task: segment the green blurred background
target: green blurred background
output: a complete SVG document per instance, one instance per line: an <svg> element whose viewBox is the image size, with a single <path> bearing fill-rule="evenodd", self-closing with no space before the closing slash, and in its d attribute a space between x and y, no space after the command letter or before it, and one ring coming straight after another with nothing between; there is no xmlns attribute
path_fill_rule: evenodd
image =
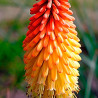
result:
<svg viewBox="0 0 98 98"><path fill-rule="evenodd" d="M25 71L24 70L23 56L24 52L22 46L22 41L24 40L26 32L27 32L27 27L29 23L30 13L29 15L29 10L32 6L35 1L36 0L0 0L0 98L27 98L25 94L26 90L26 83L24 82L24 78L23 76ZM78 95L77 94L78 98L98 98L98 0L69 0L72 6L71 10L72 9L74 13L74 17L76 18L75 24L77 25L77 30L79 34L78 35L81 40L82 48L81 46L83 53L81 54L82 60L80 63L81 63L81 67L79 69L80 72L79 83L81 89Z"/></svg>

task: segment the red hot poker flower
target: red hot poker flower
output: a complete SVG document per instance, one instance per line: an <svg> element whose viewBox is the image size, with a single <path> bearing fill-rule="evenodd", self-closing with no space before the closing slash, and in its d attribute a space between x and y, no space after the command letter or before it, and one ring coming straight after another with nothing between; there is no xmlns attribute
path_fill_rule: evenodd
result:
<svg viewBox="0 0 98 98"><path fill-rule="evenodd" d="M79 55L81 52L81 48L80 50L81 45L78 42L80 41L78 37L77 36L77 31L75 30L76 26L72 22L76 19L72 16L73 12L68 9L71 7L67 0L42 0L32 6L34 7L30 9L30 13L34 15L30 18L30 22L28 28L29 29L26 35L26 37L24 41L23 40L23 45L24 49L26 52L24 56L24 63L27 65L25 66L26 74L25 72L26 80L29 84L28 91L28 95L30 95L30 94L34 97L41 96L39 97L46 98L53 98L53 96L57 98L71 98L76 95L73 93L79 91L78 82L78 78L79 74L78 70L77 70L80 66L78 62L79 60L80 62L81 58Z"/></svg>

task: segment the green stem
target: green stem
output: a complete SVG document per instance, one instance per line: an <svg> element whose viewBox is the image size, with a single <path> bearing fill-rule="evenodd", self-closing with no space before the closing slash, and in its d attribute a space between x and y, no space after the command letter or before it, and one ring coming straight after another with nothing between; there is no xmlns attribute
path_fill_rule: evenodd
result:
<svg viewBox="0 0 98 98"><path fill-rule="evenodd" d="M83 98L90 98L91 86L93 78L96 65L96 56L95 54L92 61L91 59L90 68L90 69L88 77L86 89L85 93L85 97Z"/></svg>

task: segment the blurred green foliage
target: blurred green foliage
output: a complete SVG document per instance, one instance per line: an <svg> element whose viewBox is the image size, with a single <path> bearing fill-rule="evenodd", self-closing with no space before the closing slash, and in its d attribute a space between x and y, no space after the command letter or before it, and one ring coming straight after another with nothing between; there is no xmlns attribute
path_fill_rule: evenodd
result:
<svg viewBox="0 0 98 98"><path fill-rule="evenodd" d="M95 0L91 2L83 0L82 3L78 0L70 0L71 4L72 4L72 8L75 12L77 16L79 19L79 21L76 20L75 23L77 25L77 29L79 33L79 37L81 40L82 47L83 53L81 54L82 60L80 63L81 63L81 67L79 69L80 72L79 83L81 89L78 95L79 98L98 98L98 90L97 86L98 82L98 31L94 30L91 19L88 15L87 9L89 8L96 12L97 10L98 12L98 8L96 3L93 2L97 0ZM29 23L29 18L25 20L20 20L22 13L20 12L15 19L6 21L1 21L0 24L0 84L3 84L1 85L0 86L0 91L5 88L12 88L10 89L16 88L25 90L24 75L25 70L24 72L23 54L24 54L22 46L22 41L24 40L27 29L27 27ZM20 7L22 10L23 11L24 9L32 7L32 4L36 1L34 0L9 0L0 0L0 6L11 6ZM79 22L81 23L83 27L82 28ZM86 30L85 28L86 26ZM7 84L6 82L7 80ZM93 86L94 85L96 86Z"/></svg>

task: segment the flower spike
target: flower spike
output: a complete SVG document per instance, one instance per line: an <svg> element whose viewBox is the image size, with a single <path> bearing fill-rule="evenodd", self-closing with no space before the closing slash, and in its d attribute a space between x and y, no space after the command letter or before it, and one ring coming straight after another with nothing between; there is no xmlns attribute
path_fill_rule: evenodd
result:
<svg viewBox="0 0 98 98"><path fill-rule="evenodd" d="M72 98L75 96L74 92L78 92L79 91L78 80L79 73L77 69L80 67L80 64L77 62L81 60L81 57L78 55L82 52L80 48L81 46L79 43L80 40L77 36L77 32L75 29L76 27L73 22L76 19L72 16L73 12L69 9L71 6L69 2L68 4L68 0L39 0L41 1L35 0L38 1L37 3L32 6L34 7L30 9L30 14L34 15L29 19L30 21L27 32L26 37L23 42L24 51L26 51L24 57L24 63L26 64L25 68L26 72L25 75L25 79L27 82L29 86L28 87L28 93L27 91L28 96L32 96L32 98L38 97L38 96L42 98Z"/></svg>

